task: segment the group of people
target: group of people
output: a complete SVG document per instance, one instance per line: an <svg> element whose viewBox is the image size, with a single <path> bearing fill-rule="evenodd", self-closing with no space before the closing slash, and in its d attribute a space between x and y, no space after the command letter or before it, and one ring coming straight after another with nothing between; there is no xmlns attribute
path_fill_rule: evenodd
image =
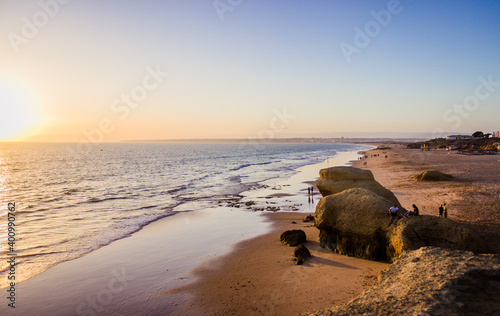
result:
<svg viewBox="0 0 500 316"><path fill-rule="evenodd" d="M314 187L312 186L307 188L308 192L308 201L309 203L313 203L314 199L313 201L314 191Z"/></svg>
<svg viewBox="0 0 500 316"><path fill-rule="evenodd" d="M417 216L419 215L419 210L415 204L412 205L414 211L407 211L404 215L403 213L402 217ZM396 204L392 204L394 205L389 209L389 213L392 219L393 218L397 218L398 216L398 212L399 208ZM440 205L439 210L439 217L442 217L447 218L447 206L445 202L444 204Z"/></svg>
<svg viewBox="0 0 500 316"><path fill-rule="evenodd" d="M413 211L407 211L404 215L403 213L402 217L417 216L419 215L419 210L415 204L413 204L412 207L413 207ZM398 211L399 209L397 205L396 204L392 204L394 205L389 209L389 213L392 219L393 218L397 218L398 216Z"/></svg>

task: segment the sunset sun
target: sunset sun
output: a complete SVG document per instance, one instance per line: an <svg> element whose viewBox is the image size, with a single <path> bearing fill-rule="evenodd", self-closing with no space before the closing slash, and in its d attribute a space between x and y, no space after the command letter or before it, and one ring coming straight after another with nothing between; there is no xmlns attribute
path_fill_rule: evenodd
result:
<svg viewBox="0 0 500 316"><path fill-rule="evenodd" d="M0 82L0 103L2 110L2 114L0 126L0 141L7 141L16 139L22 137L22 134L26 132L35 125L36 118L36 114L33 106L30 102L30 98L22 93L20 89L15 86Z"/></svg>

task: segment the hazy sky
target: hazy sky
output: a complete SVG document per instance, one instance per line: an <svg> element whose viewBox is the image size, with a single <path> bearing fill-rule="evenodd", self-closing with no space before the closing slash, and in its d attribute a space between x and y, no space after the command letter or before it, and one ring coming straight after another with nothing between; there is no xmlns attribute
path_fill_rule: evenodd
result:
<svg viewBox="0 0 500 316"><path fill-rule="evenodd" d="M419 0L383 1L359 1L223 0L217 1L43 0L38 1L0 0L0 97L1 111L0 140L91 141L116 141L128 139L361 136L416 133L494 131L500 128L500 1Z"/></svg>

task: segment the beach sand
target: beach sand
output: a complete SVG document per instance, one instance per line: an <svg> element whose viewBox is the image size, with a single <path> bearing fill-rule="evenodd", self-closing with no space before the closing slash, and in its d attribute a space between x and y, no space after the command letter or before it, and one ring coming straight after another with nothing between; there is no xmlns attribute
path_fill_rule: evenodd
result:
<svg viewBox="0 0 500 316"><path fill-rule="evenodd" d="M197 281L163 293L172 302L171 311L176 315L296 315L304 312L346 303L376 282L376 275L389 265L385 263L368 261L329 253L318 246L318 230L309 223L302 223L305 213L288 213L265 214L273 225L270 233L239 243L232 253L207 264L194 271ZM471 229L488 242L494 252L500 253L500 198L500 160L499 156L464 156L455 152L437 151L425 152L407 149L402 145L391 145L390 149L367 151L367 158L354 162L354 166L371 170L376 180L395 194L404 208L411 209L411 204L416 204L424 215L437 215L440 204L448 203L448 217ZM308 240L306 244L314 257L301 266L297 266L292 262L293 248L280 244L279 235L287 229L304 229ZM455 177L455 181L439 182L416 182L413 177L425 170L436 170L451 174Z"/></svg>
<svg viewBox="0 0 500 316"><path fill-rule="evenodd" d="M450 152L445 150L423 151L416 149L407 149L404 145L390 145L391 150L373 150L366 153L368 157L354 163L355 167L371 170L376 180L394 193L404 208L411 210L412 204L416 204L422 215L438 215L438 209L441 204L446 203L448 207L448 218L455 220L473 231L488 242L493 252L500 253L500 155L480 155L472 156L459 154L455 151ZM414 176L425 170L435 170L450 174L455 177L454 181L427 182L418 182L414 180ZM384 158L387 153L388 158Z"/></svg>
<svg viewBox="0 0 500 316"><path fill-rule="evenodd" d="M326 308L347 302L375 283L378 272L386 268L386 263L375 262L334 254L325 250L319 246L318 230L313 226L313 222L302 222L306 214L300 213L285 212L264 214L273 223L272 232L253 239L241 242L231 254L211 262L206 262L203 268L199 268L194 272L199 281L166 292L173 305L180 304L172 315L293 315L319 308ZM293 248L280 243L280 234L287 229L301 229L305 231L307 238L305 245L310 251L313 257L300 266L293 263Z"/></svg>

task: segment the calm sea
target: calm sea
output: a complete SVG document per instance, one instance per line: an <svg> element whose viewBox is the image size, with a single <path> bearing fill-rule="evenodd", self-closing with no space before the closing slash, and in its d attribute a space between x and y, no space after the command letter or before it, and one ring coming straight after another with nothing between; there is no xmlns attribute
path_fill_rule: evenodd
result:
<svg viewBox="0 0 500 316"><path fill-rule="evenodd" d="M271 178L285 178L294 174L296 168L335 156L337 152L362 150L367 146L338 144L261 144L257 146L236 144L118 143L98 145L83 155L74 155L75 144L11 143L1 143L0 148L0 288L7 285L8 256L7 229L7 206L9 202L16 202L16 224L17 282L21 281L42 272L55 264L80 257L113 241L127 236L149 223L165 216L174 216L179 211L200 209L217 205L221 200L228 199Z"/></svg>

